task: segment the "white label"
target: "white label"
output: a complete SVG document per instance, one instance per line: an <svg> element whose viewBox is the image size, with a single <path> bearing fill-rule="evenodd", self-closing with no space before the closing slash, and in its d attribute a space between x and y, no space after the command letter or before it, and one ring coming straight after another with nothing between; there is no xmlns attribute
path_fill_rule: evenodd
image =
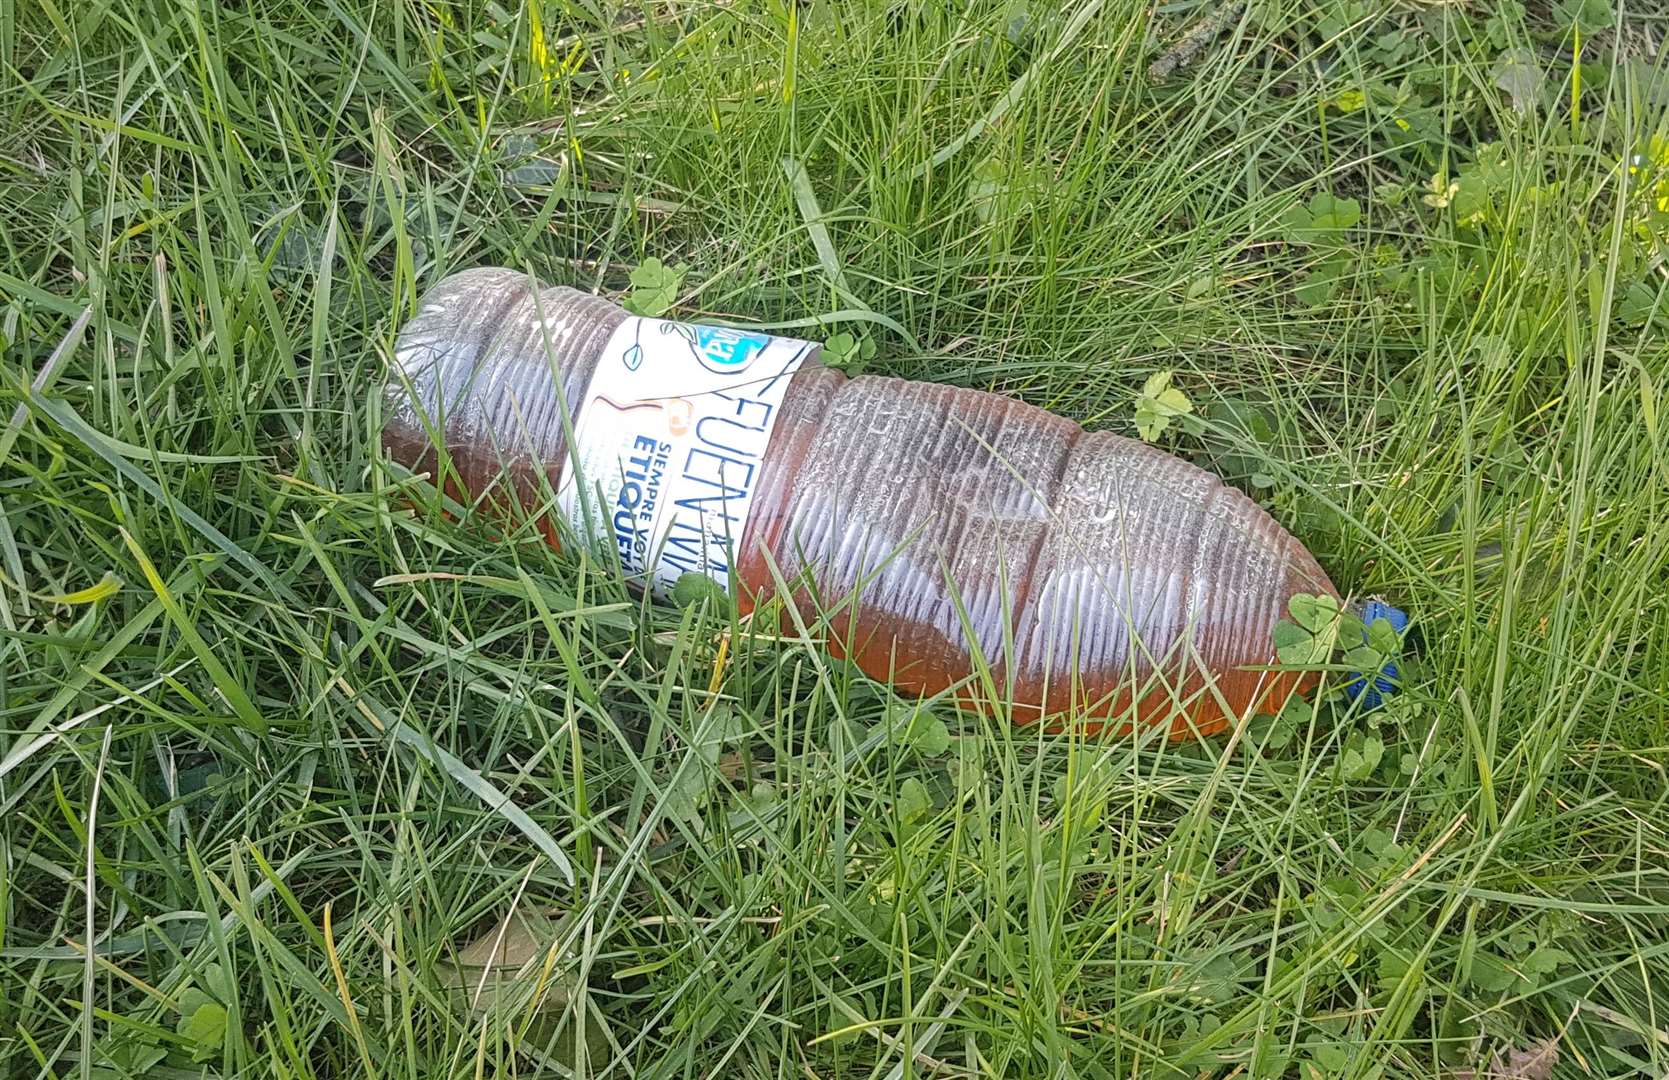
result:
<svg viewBox="0 0 1669 1080"><path fill-rule="evenodd" d="M683 573L701 573L729 589L732 556L739 547L768 446L792 375L815 346L808 342L747 331L634 317L621 324L605 346L575 419L575 452L565 464L558 495L560 511L578 536L612 539L627 575L643 580L656 595L665 595ZM576 457L584 491L573 473Z"/></svg>

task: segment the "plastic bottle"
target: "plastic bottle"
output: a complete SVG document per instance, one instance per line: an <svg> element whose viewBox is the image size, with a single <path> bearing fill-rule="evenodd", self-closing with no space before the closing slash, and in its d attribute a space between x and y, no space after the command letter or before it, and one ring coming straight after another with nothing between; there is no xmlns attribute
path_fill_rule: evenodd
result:
<svg viewBox="0 0 1669 1080"><path fill-rule="evenodd" d="M904 692L928 695L955 685L965 702L1006 704L1018 721L1117 729L1168 723L1172 737L1213 734L1251 712L1276 710L1310 683L1295 674L1258 670L1277 663L1271 633L1293 593L1338 593L1312 555L1248 497L1191 464L1132 439L1099 432L998 394L877 376L848 377L821 364L815 344L750 332L636 318L608 301L500 268L456 272L433 287L399 335L386 393L385 449L392 459L437 478L454 498L536 517L553 544L566 532L613 545L623 569L660 594L684 573L704 573L730 589L745 615L787 584L789 602L830 651Z"/></svg>

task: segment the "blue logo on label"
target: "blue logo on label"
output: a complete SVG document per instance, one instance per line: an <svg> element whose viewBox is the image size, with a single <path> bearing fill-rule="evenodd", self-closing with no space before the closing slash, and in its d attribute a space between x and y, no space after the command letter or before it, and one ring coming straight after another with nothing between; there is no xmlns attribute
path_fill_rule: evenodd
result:
<svg viewBox="0 0 1669 1080"><path fill-rule="evenodd" d="M693 350L699 362L710 370L721 373L739 372L746 369L771 340L767 335L720 327L696 326Z"/></svg>

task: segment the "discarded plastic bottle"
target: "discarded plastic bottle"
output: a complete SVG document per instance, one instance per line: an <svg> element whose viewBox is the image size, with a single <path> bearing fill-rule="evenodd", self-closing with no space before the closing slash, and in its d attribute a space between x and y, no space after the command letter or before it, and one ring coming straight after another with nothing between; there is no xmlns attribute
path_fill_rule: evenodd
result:
<svg viewBox="0 0 1669 1080"><path fill-rule="evenodd" d="M904 692L932 695L954 686L964 702L1005 704L1019 721L1115 730L1169 723L1172 738L1216 733L1249 712L1276 710L1314 679L1279 671L1271 633L1294 593L1338 593L1312 555L1251 500L1205 471L1138 441L1096 431L999 394L878 376L848 377L819 363L820 345L761 333L640 318L605 300L504 269L472 269L439 281L398 336L388 387L384 448L394 460L435 477L454 498L537 518L545 536L601 537L627 573L659 595L686 573L705 574L736 594L744 615L774 595L835 653Z"/></svg>

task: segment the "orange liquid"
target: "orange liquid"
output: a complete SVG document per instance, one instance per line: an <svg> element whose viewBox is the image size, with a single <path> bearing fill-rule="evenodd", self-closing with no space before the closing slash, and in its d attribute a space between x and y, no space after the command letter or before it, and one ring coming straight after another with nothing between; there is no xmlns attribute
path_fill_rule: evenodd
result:
<svg viewBox="0 0 1669 1080"><path fill-rule="evenodd" d="M848 378L812 360L793 377L772 437L736 558L740 610L751 613L787 583L785 601L831 652L906 694L935 695L952 688L965 705L1009 711L1018 721L1119 732L1165 724L1173 738L1211 735L1258 711L1276 711L1312 680L1257 669L1277 663L1271 634L1293 593L1338 593L1310 553L1252 501L1201 469L1133 440L1083 429L1046 411L991 393L877 377ZM606 339L627 316L612 304L565 289L532 290L525 276L507 271L467 271L440 282L401 335L383 442L390 457L431 474L439 463L429 431L436 427L457 471L443 485L462 502L483 494L499 513L523 516L557 489L566 453L561 404L575 411ZM554 545L557 530L546 520L540 526ZM795 633L794 617L784 612L783 631Z"/></svg>

